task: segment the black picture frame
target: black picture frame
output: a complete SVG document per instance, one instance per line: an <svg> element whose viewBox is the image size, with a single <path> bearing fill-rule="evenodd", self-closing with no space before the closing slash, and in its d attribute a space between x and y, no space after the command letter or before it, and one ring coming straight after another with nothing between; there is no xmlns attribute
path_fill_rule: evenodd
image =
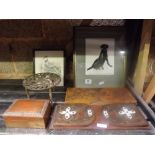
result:
<svg viewBox="0 0 155 155"><path fill-rule="evenodd" d="M74 75L75 79L74 84L75 87L84 88L90 88L111 87L123 87L125 84L126 77L127 55L128 55L126 47L125 34L125 28L123 27L118 26L114 27L113 26L103 27L92 27L88 26L90 27L74 27ZM86 45L89 40L98 39L99 41L103 39L103 40L110 39L114 40L113 57L114 55L114 65L113 74L111 73L113 75L85 75L87 74L86 69L86 64L87 58L86 60L87 45ZM87 78L88 80L86 84L86 82ZM97 50L94 52L97 53Z"/></svg>

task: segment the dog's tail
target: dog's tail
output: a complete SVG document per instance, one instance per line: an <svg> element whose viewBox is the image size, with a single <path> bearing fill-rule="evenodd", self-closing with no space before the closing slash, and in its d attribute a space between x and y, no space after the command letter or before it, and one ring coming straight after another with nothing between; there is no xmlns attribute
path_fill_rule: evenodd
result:
<svg viewBox="0 0 155 155"><path fill-rule="evenodd" d="M92 66L88 68L87 71L93 68L93 66Z"/></svg>

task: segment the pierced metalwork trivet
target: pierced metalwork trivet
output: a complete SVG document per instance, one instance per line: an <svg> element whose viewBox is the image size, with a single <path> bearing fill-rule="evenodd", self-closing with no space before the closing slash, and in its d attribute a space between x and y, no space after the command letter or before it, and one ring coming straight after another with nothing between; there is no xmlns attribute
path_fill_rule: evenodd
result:
<svg viewBox="0 0 155 155"><path fill-rule="evenodd" d="M30 96L28 90L38 91L43 90L49 89L49 96L51 100L52 98L52 88L53 88L60 83L61 79L59 75L52 73L37 73L39 74L34 74L30 76L29 76L23 80L23 85L25 88L26 93L28 98L30 98Z"/></svg>

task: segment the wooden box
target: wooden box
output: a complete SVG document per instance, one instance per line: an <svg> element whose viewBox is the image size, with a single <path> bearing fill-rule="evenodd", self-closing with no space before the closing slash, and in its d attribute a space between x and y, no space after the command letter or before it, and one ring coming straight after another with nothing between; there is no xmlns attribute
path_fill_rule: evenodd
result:
<svg viewBox="0 0 155 155"><path fill-rule="evenodd" d="M14 101L4 113L3 116L6 127L24 128L45 128L50 115L51 110L51 106L49 102L49 100L45 100L29 99L22 99Z"/></svg>
<svg viewBox="0 0 155 155"><path fill-rule="evenodd" d="M82 104L97 105L103 105L112 104L127 103L131 103L135 104L137 102L136 99L135 99L127 88L68 88L66 94L65 103L73 104L84 103Z"/></svg>
<svg viewBox="0 0 155 155"><path fill-rule="evenodd" d="M52 118L53 118L50 124L49 128L52 129L104 129L116 129L120 130L125 129L149 129L149 125L148 123L135 104L115 104L99 106L97 105L75 104L64 104L65 105L61 104L57 105Z"/></svg>

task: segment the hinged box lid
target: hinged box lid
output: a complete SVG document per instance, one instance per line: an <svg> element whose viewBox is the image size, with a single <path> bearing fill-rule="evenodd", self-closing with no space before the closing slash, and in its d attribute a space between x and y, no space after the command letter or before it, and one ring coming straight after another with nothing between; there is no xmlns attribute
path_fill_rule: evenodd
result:
<svg viewBox="0 0 155 155"><path fill-rule="evenodd" d="M20 100L15 100L10 106L4 113L3 115L4 117L7 116L14 116L31 117L43 117L45 113L49 103L49 100L44 100L30 99L32 100L28 99L18 99Z"/></svg>

